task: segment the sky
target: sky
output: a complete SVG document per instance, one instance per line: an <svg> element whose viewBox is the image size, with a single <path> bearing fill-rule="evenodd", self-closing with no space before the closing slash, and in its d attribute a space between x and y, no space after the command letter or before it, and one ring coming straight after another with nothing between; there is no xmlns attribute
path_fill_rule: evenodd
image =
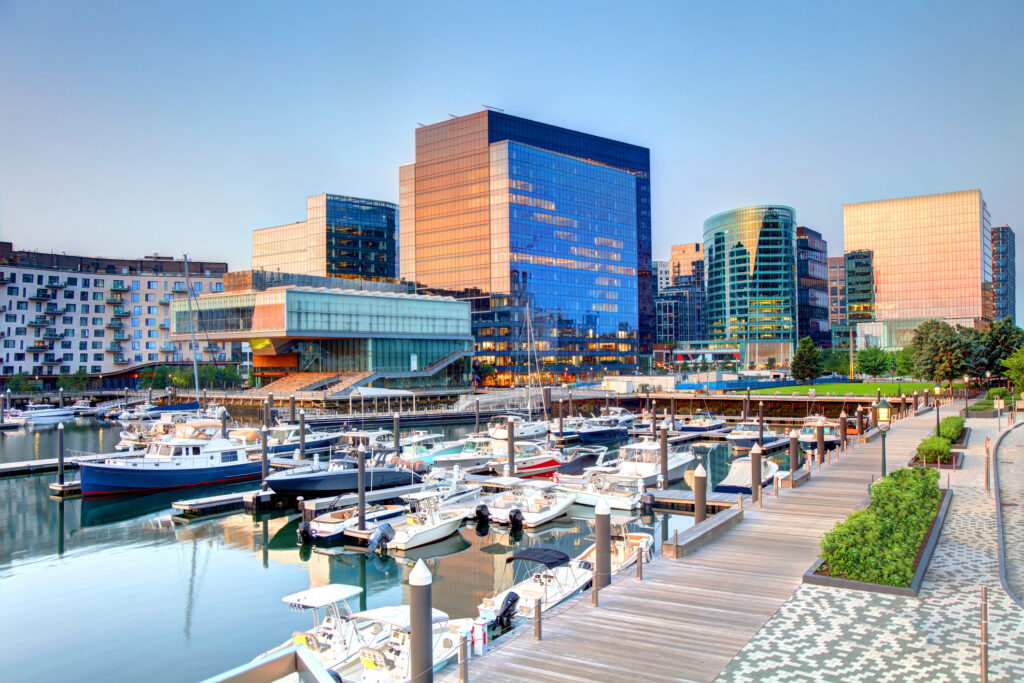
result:
<svg viewBox="0 0 1024 683"><path fill-rule="evenodd" d="M823 232L831 255L841 255L843 203L980 188L995 224L1024 228L1024 49L1017 33L1024 22L1023 2L669 2L364 3L29 1L0 0L0 238L22 249L128 257L157 253L228 262L233 270L249 267L252 229L305 219L305 197L325 192L398 201L398 165L414 160L414 128L494 106L512 114L650 147L654 259L668 258L669 244L702 240L702 222L714 213L750 204L777 203L796 207L798 222Z"/></svg>

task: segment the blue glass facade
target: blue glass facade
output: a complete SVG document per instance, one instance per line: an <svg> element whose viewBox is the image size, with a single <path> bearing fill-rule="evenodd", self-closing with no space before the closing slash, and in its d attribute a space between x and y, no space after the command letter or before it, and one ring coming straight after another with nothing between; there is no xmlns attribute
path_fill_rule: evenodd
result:
<svg viewBox="0 0 1024 683"><path fill-rule="evenodd" d="M797 312L798 338L810 337L817 348L826 348L831 346L831 330L829 316L829 304L827 244L819 232L800 225L797 229Z"/></svg>
<svg viewBox="0 0 1024 683"><path fill-rule="evenodd" d="M328 276L353 277L363 279L395 279L397 272L396 235L396 205L390 202L327 194L326 199L326 272Z"/></svg>
<svg viewBox="0 0 1024 683"><path fill-rule="evenodd" d="M701 341L706 340L704 274L703 260L692 261L690 272L686 275L674 277L672 286L664 288L655 298L657 331L657 344L671 344L684 341Z"/></svg>
<svg viewBox="0 0 1024 683"><path fill-rule="evenodd" d="M1001 320L1009 316L1015 323L1015 310L1016 306L1015 297L1015 233L1009 226L992 227L993 277L994 311L994 320Z"/></svg>

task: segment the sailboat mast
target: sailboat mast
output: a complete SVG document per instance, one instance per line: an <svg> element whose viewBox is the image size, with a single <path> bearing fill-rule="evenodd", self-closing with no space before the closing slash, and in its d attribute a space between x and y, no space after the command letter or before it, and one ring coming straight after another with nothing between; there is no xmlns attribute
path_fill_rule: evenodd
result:
<svg viewBox="0 0 1024 683"><path fill-rule="evenodd" d="M192 300L193 290L190 283L188 257L185 253L184 258L186 287L187 291L186 295L190 322L190 334L191 354L193 370L196 401L199 406L197 413L201 416L203 407L200 401L200 395L197 363L196 356L198 349L195 336L195 324L192 307Z"/></svg>

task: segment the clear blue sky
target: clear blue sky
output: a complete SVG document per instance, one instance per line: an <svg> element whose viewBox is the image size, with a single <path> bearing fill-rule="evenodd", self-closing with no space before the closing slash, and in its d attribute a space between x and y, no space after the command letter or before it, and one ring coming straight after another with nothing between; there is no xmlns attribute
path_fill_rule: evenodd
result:
<svg viewBox="0 0 1024 683"><path fill-rule="evenodd" d="M703 220L716 212L756 202L794 205L800 222L823 231L834 255L841 252L842 203L972 188L982 189L995 224L1008 223L1024 234L1024 57L1019 32L1024 23L1024 3L566 2L469 3L43 2L0 0L0 237L22 248L130 256L156 252L228 260L233 268L248 267L251 229L304 219L305 196L324 191L397 201L397 165L412 160L416 122L431 123L493 105L514 114L648 146L652 156L654 258L666 257L670 243L699 240Z"/></svg>

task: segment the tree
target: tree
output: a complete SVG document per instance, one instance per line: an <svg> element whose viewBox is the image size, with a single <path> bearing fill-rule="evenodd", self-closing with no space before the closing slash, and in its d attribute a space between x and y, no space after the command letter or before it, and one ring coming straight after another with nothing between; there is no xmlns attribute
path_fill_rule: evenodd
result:
<svg viewBox="0 0 1024 683"><path fill-rule="evenodd" d="M25 393L37 390L37 384L25 373L21 372L7 377L5 380L6 388L13 393Z"/></svg>
<svg viewBox="0 0 1024 683"><path fill-rule="evenodd" d="M1009 379L1017 392L1021 391L1024 386L1024 344L1008 357L1001 360L1002 371Z"/></svg>
<svg viewBox="0 0 1024 683"><path fill-rule="evenodd" d="M883 375L889 371L890 363L889 355L881 349L874 347L868 347L858 352L855 359L856 369L858 373L864 374L876 379L879 375Z"/></svg>
<svg viewBox="0 0 1024 683"><path fill-rule="evenodd" d="M63 375L57 379L58 388L62 388L66 391L84 391L88 383L88 375L82 368L70 375Z"/></svg>
<svg viewBox="0 0 1024 683"><path fill-rule="evenodd" d="M773 357L768 357L765 362L765 368L768 370L772 370L776 368L777 364L777 359Z"/></svg>
<svg viewBox="0 0 1024 683"><path fill-rule="evenodd" d="M821 355L810 337L804 337L799 343L791 363L791 373L794 379L800 382L809 383L820 376L822 364Z"/></svg>
<svg viewBox="0 0 1024 683"><path fill-rule="evenodd" d="M839 349L833 348L821 350L822 368L823 373L833 373L839 375L849 375L849 358L847 353Z"/></svg>
<svg viewBox="0 0 1024 683"><path fill-rule="evenodd" d="M689 363L684 356L677 365L677 371L682 374L688 374L691 370Z"/></svg>
<svg viewBox="0 0 1024 683"><path fill-rule="evenodd" d="M939 381L940 370L938 364L948 352L952 350L958 337L956 330L947 323L934 319L923 322L919 325L909 346L913 351L915 367L915 374L920 378ZM957 350L961 353L958 357L961 366L963 361L962 347ZM942 371L949 370L949 363L943 363Z"/></svg>
<svg viewBox="0 0 1024 683"><path fill-rule="evenodd" d="M915 374L914 359L914 352L910 347L906 347L893 354L896 365L896 372L903 377L913 377Z"/></svg>
<svg viewBox="0 0 1024 683"><path fill-rule="evenodd" d="M1002 362L1017 352L1024 343L1024 330L1014 324L1010 318L1006 317L1002 320L994 322L985 335L984 341L987 370L995 374L1004 372L1005 367Z"/></svg>
<svg viewBox="0 0 1024 683"><path fill-rule="evenodd" d="M700 372L705 373L709 371L710 365L706 358L702 358L700 365Z"/></svg>

